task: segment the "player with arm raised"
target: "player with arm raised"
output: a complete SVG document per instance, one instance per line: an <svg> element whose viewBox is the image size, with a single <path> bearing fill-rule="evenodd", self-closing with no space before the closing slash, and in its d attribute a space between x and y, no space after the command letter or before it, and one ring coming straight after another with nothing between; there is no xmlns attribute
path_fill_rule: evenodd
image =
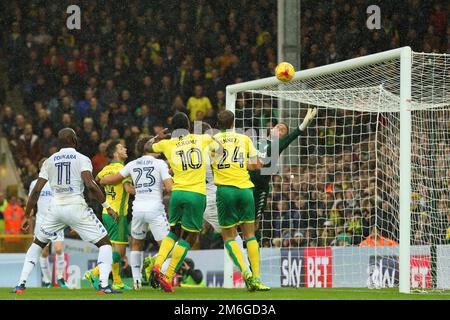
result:
<svg viewBox="0 0 450 320"><path fill-rule="evenodd" d="M150 229L159 246L169 232L169 227L163 202L163 186L167 192L171 191L173 182L167 165L163 160L157 159L144 147L152 137L148 136L143 136L136 142L136 153L143 156L129 163L116 174L105 176L100 181L101 184L111 184L119 182L130 177L134 183L136 194L133 203L133 215L131 223L132 246L130 256L130 261L132 272L134 287L135 290L140 290L142 286L141 281L141 267L147 230Z"/></svg>
<svg viewBox="0 0 450 320"><path fill-rule="evenodd" d="M42 251L56 234L68 226L77 232L83 240L93 243L99 248L98 263L100 270L100 286L97 294L105 294L122 293L111 288L107 282L111 271L112 257L112 246L105 228L88 206L83 196L85 185L107 211L114 221L118 221L118 215L110 206L98 185L96 184L92 175L92 165L90 159L76 151L77 139L75 131L70 128L63 128L58 133L58 141L61 149L46 160L42 166L38 179L31 193L25 209L25 218L22 224L24 231L29 228L30 212L36 205L43 187L48 182L54 195L49 210L36 234L33 242L27 251L24 264L18 284L11 293L24 294L26 287L26 282Z"/></svg>
<svg viewBox="0 0 450 320"><path fill-rule="evenodd" d="M278 156L296 139L303 133L307 127L317 114L317 109L309 108L305 117L299 127L295 128L291 133L287 124L283 123L277 124L271 131L270 138L265 141L264 152L259 153L262 159L270 159L272 155L272 147L273 139L278 139ZM262 174L260 169L256 170L250 171L250 176L251 180L255 186L253 190L256 212L257 221L260 220L263 213L266 207L270 187L271 175L269 174ZM269 163L264 163L264 167L269 167L275 164ZM262 142L260 140L258 144L258 150L262 150L259 147ZM256 227L258 229L258 222Z"/></svg>
<svg viewBox="0 0 450 320"><path fill-rule="evenodd" d="M57 233L52 242L55 248L56 266L56 274L57 284L62 288L67 288L63 275L65 263L63 249L64 233L63 229ZM35 212L36 220L34 232L36 234L40 227L45 216L48 212L53 195L49 183L47 182L42 189L36 206L37 210L33 209ZM52 286L51 280L50 267L48 256L49 256L49 245L42 250L40 259L40 263L42 275L42 286L49 288ZM36 184L37 179L31 182L29 190L29 196L31 192ZM39 169L41 169L44 162L48 158L44 158L39 161Z"/></svg>
<svg viewBox="0 0 450 320"><path fill-rule="evenodd" d="M190 127L189 119L185 113L177 113L173 118L173 131L171 139L160 141L151 145L150 152L163 153L166 157L174 174L173 178L174 182L171 195L169 208L170 232L162 241L155 263L150 274L150 283L159 283L166 292L173 292L172 281L175 274L182 264L183 260L191 246L195 243L203 224L203 215L206 204L206 166L209 149L213 144L212 136L189 133ZM172 258L164 276L161 272L162 264L172 250Z"/></svg>
<svg viewBox="0 0 450 320"><path fill-rule="evenodd" d="M213 136L222 147L223 153L213 161L214 182L217 187L216 199L219 222L226 250L231 258L242 274L248 291L267 291L271 289L262 284L260 277L260 265L259 246L255 236L255 209L252 189L254 186L246 169L253 170L261 167L258 157L258 152L248 136L234 132L234 115L229 109L218 114L218 126L221 132ZM248 269L241 250L236 242L238 224L242 230L247 249L248 258L250 262L251 273Z"/></svg>
<svg viewBox="0 0 450 320"><path fill-rule="evenodd" d="M103 209L102 220L109 236L113 247L113 259L112 270L113 280L112 289L131 289L124 284L120 276L121 264L125 256L128 243L128 225L127 218L129 194L135 192L130 179L122 179L110 184L103 184L106 195L106 199L110 205L119 215L119 219L117 223L110 217L105 209ZM119 140L113 140L108 145L106 149L106 155L112 161L100 171L95 179L98 183L103 177L117 173L124 168L124 163L128 157L126 148L121 144ZM95 268L86 272L85 277L95 289L98 289L98 284L99 268L97 265Z"/></svg>

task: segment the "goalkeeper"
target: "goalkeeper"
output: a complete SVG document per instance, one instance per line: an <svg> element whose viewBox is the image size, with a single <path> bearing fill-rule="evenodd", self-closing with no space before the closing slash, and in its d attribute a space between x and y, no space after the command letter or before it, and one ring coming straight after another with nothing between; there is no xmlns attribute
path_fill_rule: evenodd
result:
<svg viewBox="0 0 450 320"><path fill-rule="evenodd" d="M255 186L253 191L256 213L256 229L258 229L259 222L266 207L267 203L267 199L269 192L271 175L266 168L277 165L277 163L271 163L272 150L272 146L274 139L278 139L278 156L298 137L304 132L307 127L317 114L317 109L309 108L305 117L300 125L300 126L289 132L289 126L285 123L279 123L272 129L269 139L258 141L257 148L259 150L264 149L264 151L259 153L264 165L262 169L249 171L251 180ZM265 142L265 146L261 148L262 142Z"/></svg>

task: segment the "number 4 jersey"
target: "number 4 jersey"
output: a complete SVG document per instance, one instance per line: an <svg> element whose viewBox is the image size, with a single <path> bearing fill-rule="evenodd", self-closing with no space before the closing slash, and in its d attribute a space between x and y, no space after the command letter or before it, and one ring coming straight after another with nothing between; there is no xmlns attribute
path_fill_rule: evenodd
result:
<svg viewBox="0 0 450 320"><path fill-rule="evenodd" d="M131 176L136 192L135 198L133 202L133 212L143 212L151 210L153 208L163 208L163 181L172 178L169 172L167 164L163 160L157 159L150 155L146 155L128 163L124 168L119 171L120 175L126 178Z"/></svg>
<svg viewBox="0 0 450 320"><path fill-rule="evenodd" d="M128 206L129 194L125 190L123 185L126 183L131 183L131 179L125 179L116 185L108 185L104 186L106 196L106 200L115 211L120 215L127 215L128 210ZM97 175L98 179L102 179L103 177L115 174L119 172L123 167L124 169L124 164L120 162L112 162L103 168ZM107 210L103 208L103 213L107 215Z"/></svg>
<svg viewBox="0 0 450 320"><path fill-rule="evenodd" d="M47 180L49 184L53 194L52 204L58 205L79 204L86 204L83 194L84 190L84 183L82 179L81 172L88 171L92 172L92 165L90 159L78 152L73 148L62 148L60 151L50 156L44 163L40 172L39 177Z"/></svg>

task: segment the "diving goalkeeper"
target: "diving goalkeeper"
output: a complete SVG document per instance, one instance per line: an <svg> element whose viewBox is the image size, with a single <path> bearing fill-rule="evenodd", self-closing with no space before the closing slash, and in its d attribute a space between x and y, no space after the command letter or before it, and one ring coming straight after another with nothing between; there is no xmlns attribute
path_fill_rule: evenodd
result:
<svg viewBox="0 0 450 320"><path fill-rule="evenodd" d="M278 163L272 163L272 159L271 159L273 146L276 149L276 142L274 145L274 139L278 139L278 156L296 139L304 132L307 127L317 114L317 109L309 108L305 117L300 125L289 133L289 126L285 123L280 123L274 126L268 139L258 141L257 148L259 150L264 149L264 152L260 152L260 157L264 165L262 169L249 171L251 180L255 186L253 190L255 204L256 218L256 228L258 229L259 222L267 204L267 198L269 193L271 174L267 168L271 167L275 167ZM264 148L260 146L265 143ZM274 158L278 161L278 157Z"/></svg>

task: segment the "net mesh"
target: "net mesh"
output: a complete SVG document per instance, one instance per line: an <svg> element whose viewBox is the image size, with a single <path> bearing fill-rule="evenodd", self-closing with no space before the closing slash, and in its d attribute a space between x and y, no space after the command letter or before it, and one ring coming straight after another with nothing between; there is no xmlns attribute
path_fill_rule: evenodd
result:
<svg viewBox="0 0 450 320"><path fill-rule="evenodd" d="M381 287L398 285L399 200L400 92L400 59L394 59L384 62L334 73L238 93L236 97L236 128L252 129L255 141L263 142L274 125L283 121L293 130L302 120L308 107L318 107L318 114L307 130L284 151L279 162L279 172L271 177L269 198L259 225L260 246L287 248L291 251L308 249L317 252L324 247L340 248L333 252L332 286L345 287L361 286ZM450 92L446 89L450 83L449 69L450 55L412 53L412 77L411 188L412 192L411 215L411 287L417 289L449 289L450 267L449 229L450 225L449 196L450 170ZM361 253L362 247L369 248Z"/></svg>

